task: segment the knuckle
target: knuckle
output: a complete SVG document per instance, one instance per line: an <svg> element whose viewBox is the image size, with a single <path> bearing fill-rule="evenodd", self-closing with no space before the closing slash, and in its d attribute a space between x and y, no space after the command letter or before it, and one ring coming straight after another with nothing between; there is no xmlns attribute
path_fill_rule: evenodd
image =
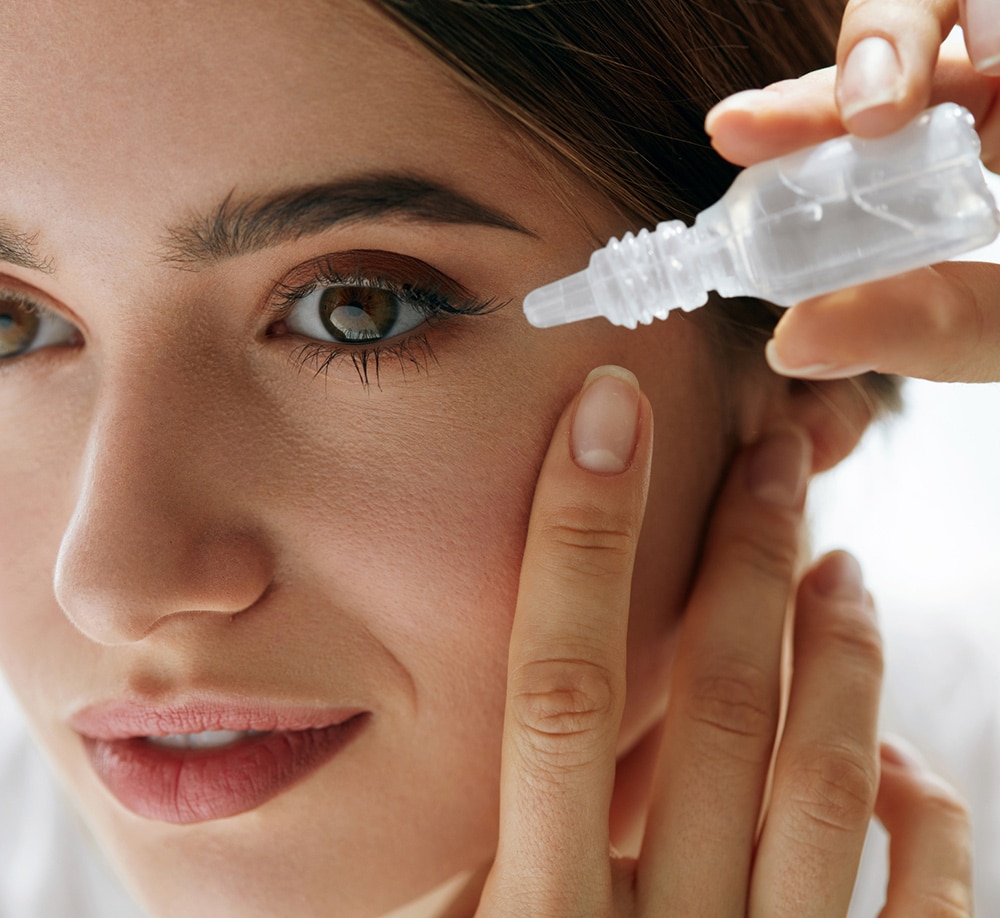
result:
<svg viewBox="0 0 1000 918"><path fill-rule="evenodd" d="M721 740L730 743L734 737L756 741L772 739L777 728L778 710L777 684L761 670L745 662L738 661L728 663L716 672L698 677L692 685L688 705L688 714L694 722L706 727Z"/></svg>
<svg viewBox="0 0 1000 918"><path fill-rule="evenodd" d="M955 880L950 881L944 880L936 883L934 888L927 891L923 897L915 914L919 914L923 918L972 918L973 912L972 895L966 883Z"/></svg>
<svg viewBox="0 0 1000 918"><path fill-rule="evenodd" d="M511 674L508 709L517 729L522 755L548 772L558 773L590 764L614 747L622 690L612 672L601 665L585 660L552 659L534 661L524 664Z"/></svg>
<svg viewBox="0 0 1000 918"><path fill-rule="evenodd" d="M924 304L928 340L947 343L948 347L940 349L943 357L941 372L942 378L961 378L970 356L982 348L987 337L987 318L982 304L972 288L958 274L950 273L944 277L944 288L939 295L926 298Z"/></svg>
<svg viewBox="0 0 1000 918"><path fill-rule="evenodd" d="M622 519L597 507L562 507L558 512L550 514L542 523L542 536L546 543L554 548L560 569L588 577L618 576L630 573L636 546L636 532Z"/></svg>
<svg viewBox="0 0 1000 918"><path fill-rule="evenodd" d="M944 823L956 830L963 838L970 838L972 833L971 814L967 804L945 780L929 772L920 786L920 797L916 804L932 817L935 823Z"/></svg>
<svg viewBox="0 0 1000 918"><path fill-rule="evenodd" d="M787 586L790 586L792 573L799 558L800 547L796 539L783 537L767 538L767 532L756 532L741 533L734 539L729 547L730 556L735 568L747 571L754 577L770 582L778 581Z"/></svg>
<svg viewBox="0 0 1000 918"><path fill-rule="evenodd" d="M932 4L913 4L903 0L849 0L845 12L845 23L848 18L855 19L855 28L866 27L864 33L857 35L858 39L874 34L890 38L893 34L893 26L901 27L901 22L912 32L934 29L937 34L941 27ZM940 42L939 38L935 43L935 48Z"/></svg>
<svg viewBox="0 0 1000 918"><path fill-rule="evenodd" d="M825 637L828 644L843 655L859 664L862 669L880 680L884 670L884 654L882 637L877 627L871 619L860 615L837 617L826 630Z"/></svg>
<svg viewBox="0 0 1000 918"><path fill-rule="evenodd" d="M874 756L845 746L828 745L809 750L803 754L799 761L789 767L783 778L798 819L800 842L815 844L832 833L836 836L864 834L872 815L878 790L878 770Z"/></svg>

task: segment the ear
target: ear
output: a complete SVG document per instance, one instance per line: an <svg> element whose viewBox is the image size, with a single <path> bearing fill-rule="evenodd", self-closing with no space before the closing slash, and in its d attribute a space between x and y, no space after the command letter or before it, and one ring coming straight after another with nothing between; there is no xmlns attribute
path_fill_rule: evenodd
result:
<svg viewBox="0 0 1000 918"><path fill-rule="evenodd" d="M751 424L742 426L747 440L756 439L760 431L785 419L806 431L813 443L813 473L818 473L831 468L848 456L855 448L875 415L875 407L870 397L857 380L849 379L818 382L773 377L776 387L756 405L756 419L746 418Z"/></svg>

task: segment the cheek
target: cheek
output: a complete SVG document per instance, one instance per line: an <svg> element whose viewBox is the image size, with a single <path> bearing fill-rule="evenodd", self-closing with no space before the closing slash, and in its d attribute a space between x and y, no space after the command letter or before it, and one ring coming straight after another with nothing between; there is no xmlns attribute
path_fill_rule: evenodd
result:
<svg viewBox="0 0 1000 918"><path fill-rule="evenodd" d="M53 385L50 391L59 391L59 398L39 399L30 373L19 370L0 380L0 417L5 431L0 439L0 645L0 668L30 713L40 714L46 707L44 699L54 693L50 673L66 671L67 658L61 649L83 640L66 619L52 597L52 574L62 535L72 511L78 459L82 451L88 409L85 380L72 387ZM67 367L55 366L49 378L71 372Z"/></svg>
<svg viewBox="0 0 1000 918"><path fill-rule="evenodd" d="M719 357L704 335L693 323L667 320L635 332L623 332L631 346L627 365L636 372L652 405L655 422L654 451L650 487L636 561L630 609L628 657L628 697L622 727L621 748L629 747L664 710L677 631L697 567L702 543L713 501L733 447L734 427L724 371Z"/></svg>
<svg viewBox="0 0 1000 918"><path fill-rule="evenodd" d="M500 412L486 413L488 425L469 421L478 412L441 409L432 421L410 401L408 411L381 418L379 436L353 435L357 448L348 467L336 471L338 499L324 501L312 511L307 566L326 582L321 591L364 618L364 625L401 660L416 683L423 704L433 695L440 704L455 705L455 683L490 671L497 679L476 678L478 695L502 691L508 635L515 604L524 539L537 472L548 441L547 422L534 422L534 430L513 432ZM315 494L324 492L307 483L301 489ZM345 488L340 482L359 482L357 488Z"/></svg>
<svg viewBox="0 0 1000 918"><path fill-rule="evenodd" d="M316 417L336 415L334 424L308 424L301 432L316 458L314 479L300 482L297 492L323 496L321 512L310 511L313 553L328 551L336 558L338 548L347 544L351 563L340 565L339 591L348 584L372 620L370 626L403 656L412 647L453 654L450 666L474 669L484 657L504 660L515 601L524 539L537 477L555 422L587 371L564 360L545 364L555 369L528 373L519 337L515 336L483 333L495 347L484 360L482 344L467 362L447 362L455 355L443 354L441 369L405 383L387 383L384 390L335 406L316 401Z"/></svg>

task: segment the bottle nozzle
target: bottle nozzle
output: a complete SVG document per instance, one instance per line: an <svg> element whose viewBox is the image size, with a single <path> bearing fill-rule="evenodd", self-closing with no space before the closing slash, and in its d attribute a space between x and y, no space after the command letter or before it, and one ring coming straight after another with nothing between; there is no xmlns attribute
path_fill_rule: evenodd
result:
<svg viewBox="0 0 1000 918"><path fill-rule="evenodd" d="M614 239L592 255L588 268L535 290L525 297L523 309L531 325L542 328L600 316L619 326L634 328L639 322L647 324L654 318L665 318L668 312L677 308L688 310L703 304L707 298L706 289L695 266L697 251L692 250L691 234L681 220L660 223L654 235L645 229L636 234L626 233L621 240Z"/></svg>
<svg viewBox="0 0 1000 918"><path fill-rule="evenodd" d="M588 278L588 270L584 270L534 290L525 297L523 305L524 312L530 323L538 328L546 328L566 323L595 317L603 314L594 297Z"/></svg>
<svg viewBox="0 0 1000 918"><path fill-rule="evenodd" d="M982 148L970 114L952 102L927 111L898 133L872 140L845 136L745 169L722 198L700 212L691 228L676 219L614 239L592 255L587 270L541 288L525 297L524 310L531 324L542 328L600 315L617 325L632 328L667 316L673 309L692 310L704 304L711 289L723 297L751 296L787 306L841 288L867 282L946 259L990 242L1000 229L1000 214L984 180L979 157Z"/></svg>

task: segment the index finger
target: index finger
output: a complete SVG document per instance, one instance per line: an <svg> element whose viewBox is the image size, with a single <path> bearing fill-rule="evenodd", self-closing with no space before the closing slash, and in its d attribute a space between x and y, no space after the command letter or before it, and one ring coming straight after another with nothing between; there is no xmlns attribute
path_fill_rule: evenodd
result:
<svg viewBox="0 0 1000 918"><path fill-rule="evenodd" d="M517 913L576 916L607 913L611 905L609 817L618 730L624 702L626 633L632 570L648 484L652 431L652 413L632 374L617 368L601 368L589 376L581 393L558 424L538 480L527 538L509 654L507 701L502 752L500 833L497 856L483 896L487 911L513 907Z"/></svg>
<svg viewBox="0 0 1000 918"><path fill-rule="evenodd" d="M958 19L958 0L848 0L838 41L836 98L843 122L850 132L862 136L879 136L901 128L927 106L930 100L932 80L939 48Z"/></svg>
<svg viewBox="0 0 1000 918"><path fill-rule="evenodd" d="M831 67L806 74L798 79L782 81L762 89L748 90L723 99L707 113L705 127L714 149L725 158L741 166L747 166L816 144L844 133L845 129L833 92L838 71ZM929 104L952 100L962 105L973 114L982 142L982 158L987 167L997 170L1000 166L1000 109L996 104L1000 94L1000 80L975 73L963 50L947 44L942 51L935 71ZM879 121L879 133L885 133L897 124L895 115Z"/></svg>
<svg viewBox="0 0 1000 918"><path fill-rule="evenodd" d="M928 104L938 49L960 17L966 48L975 70L986 76L1000 76L1000 16L993 0L850 0L845 11L837 51L838 75L837 97L841 115L849 131L864 136L878 136L900 128Z"/></svg>

